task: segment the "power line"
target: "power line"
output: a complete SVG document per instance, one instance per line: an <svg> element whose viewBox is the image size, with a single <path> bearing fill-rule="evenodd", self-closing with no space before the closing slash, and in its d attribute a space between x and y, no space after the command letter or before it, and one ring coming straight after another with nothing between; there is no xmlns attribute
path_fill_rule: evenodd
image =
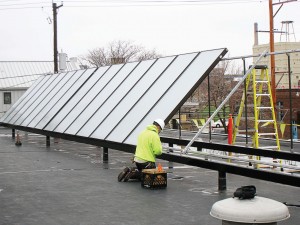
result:
<svg viewBox="0 0 300 225"><path fill-rule="evenodd" d="M20 1L24 1L22 0L0 0L0 2L7 2Z"/></svg>
<svg viewBox="0 0 300 225"><path fill-rule="evenodd" d="M224 4L228 4L249 3L266 1L268 0L209 0L211 1L205 0L122 0L124 1L116 0L91 0L87 1L79 0L69 0L64 1L66 7L115 7L138 6L149 6L180 5L207 5ZM38 2L30 2L14 3L10 4L0 5L0 7L5 7L0 10L26 9L41 8L37 6L29 6L30 5L37 5L48 4L49 2L42 1ZM0 3L7 2L11 2L6 0L4 1L0 1ZM28 6L30 7L17 7L18 6ZM51 7L50 4L46 7ZM10 7L15 5L16 7Z"/></svg>
<svg viewBox="0 0 300 225"><path fill-rule="evenodd" d="M91 3L97 3L102 4L107 3L111 6L127 6L128 4L132 4L129 6L146 5L165 5L163 4L172 5L180 5L201 4L205 5L224 4L228 4L245 3L249 3L266 1L268 0L217 0L213 1L203 0L180 0L176 1L172 0L160 0L162 1L156 0L143 0L145 1L130 0L122 1L118 0L112 1L114 0L107 1L109 0L99 1L95 0L85 1L75 0L71 0L69 1L65 1L66 5L71 7L74 6L69 3L86 3L84 4ZM96 5L91 5L94 6L98 6ZM77 6L81 6L83 5L79 5Z"/></svg>
<svg viewBox="0 0 300 225"><path fill-rule="evenodd" d="M115 2L125 2L144 3L148 2L149 3L163 3L167 2L167 3L186 2L195 2L204 3L221 2L219 3L226 2L253 2L253 0L252 1L248 0L90 0L86 1L80 0L67 0L63 2L65 3L70 2L85 2L83 3L91 2L96 3L101 3L110 2L108 3Z"/></svg>
<svg viewBox="0 0 300 225"><path fill-rule="evenodd" d="M184 6L203 5L207 6L212 5L230 5L239 4L260 3L268 1L266 0L225 0L209 1L205 0L205 1L196 0L168 1L129 1L98 1L70 1L64 2L66 8L104 8L127 7L139 7L146 6L155 7L178 6ZM31 4L20 3L22 4L14 4L16 7L7 7L3 5L0 5L0 11L13 10L25 10L32 9L51 8L51 5L46 5L22 7L17 7L18 6L25 6ZM36 4L46 4L41 2ZM93 4L86 4L91 3Z"/></svg>
<svg viewBox="0 0 300 225"><path fill-rule="evenodd" d="M0 7L15 6L20 6L25 5L23 6L30 5L45 4L50 3L48 2L37 2L35 3L18 3L10 4L0 5Z"/></svg>
<svg viewBox="0 0 300 225"><path fill-rule="evenodd" d="M45 6L47 7L43 6L39 6L41 7L19 7L9 8L5 8L1 9L0 7L0 11L9 10L17 10L32 9L39 9L49 7L51 6Z"/></svg>

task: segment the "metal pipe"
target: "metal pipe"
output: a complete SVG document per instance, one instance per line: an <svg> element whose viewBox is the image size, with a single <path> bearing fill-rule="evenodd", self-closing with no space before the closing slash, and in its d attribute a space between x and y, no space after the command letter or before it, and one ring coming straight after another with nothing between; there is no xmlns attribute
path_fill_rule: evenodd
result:
<svg viewBox="0 0 300 225"><path fill-rule="evenodd" d="M243 77L238 83L232 90L225 99L214 112L206 122L203 126L197 133L193 138L188 144L183 151L184 154L186 154L193 143L198 137L202 132L204 129L211 121L214 117L227 102L230 98L236 91L244 81L257 64L262 58L263 57L267 56L265 55L267 51L265 50L260 56L255 63L251 66Z"/></svg>
<svg viewBox="0 0 300 225"><path fill-rule="evenodd" d="M178 123L179 129L179 138L181 138L181 123L182 125L181 120L181 108L179 108L179 125Z"/></svg>
<svg viewBox="0 0 300 225"><path fill-rule="evenodd" d="M210 97L210 75L209 73L207 77L208 81L208 103L209 109L208 107L209 112L207 113L209 113L208 115L210 118L211 114L211 106L210 101L211 103L210 99L211 95ZM211 123L209 123L209 141L210 143L212 138L211 129Z"/></svg>
<svg viewBox="0 0 300 225"><path fill-rule="evenodd" d="M296 49L292 50L280 51L275 52L271 52L265 53L265 56L274 55L284 54L291 53L295 53L300 52L300 49ZM249 58L259 57L261 55L259 54L254 54L256 55L251 55L241 56L233 57L225 58L221 59L221 61L234 60L234 59Z"/></svg>
<svg viewBox="0 0 300 225"><path fill-rule="evenodd" d="M248 115L247 102L247 93L246 84L246 80L244 80L244 94L245 102L244 100L245 116L245 122L246 138L246 146L248 146L248 118L247 120ZM243 63L244 75L246 72L246 67L245 58L243 58Z"/></svg>
<svg viewBox="0 0 300 225"><path fill-rule="evenodd" d="M287 53L288 61L288 67L289 83L289 96L290 112L290 132L291 146L291 150L289 151L293 152L293 124L292 122L293 120L292 103L291 85L291 78L290 61L290 54Z"/></svg>

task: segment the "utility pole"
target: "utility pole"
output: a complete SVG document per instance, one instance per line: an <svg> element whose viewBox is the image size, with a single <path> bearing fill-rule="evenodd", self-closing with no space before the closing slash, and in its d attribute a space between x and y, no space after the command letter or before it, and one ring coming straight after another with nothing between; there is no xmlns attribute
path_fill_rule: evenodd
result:
<svg viewBox="0 0 300 225"><path fill-rule="evenodd" d="M57 10L64 5L62 4L59 6L58 7L56 3L54 3L52 4L53 12L53 31L54 47L53 45L54 49L54 73L58 73L58 58L57 41Z"/></svg>
<svg viewBox="0 0 300 225"><path fill-rule="evenodd" d="M275 51L274 44L274 18L282 7L284 5L282 4L298 1L296 0L292 0L280 1L276 3L273 3L273 0L269 0L269 11L270 29L269 33L270 35L270 52L274 52ZM273 100L273 104L275 107L276 103L276 89L275 70L275 55L273 54L270 55L271 82L272 96ZM273 13L273 6L275 5L280 5L278 9L274 15Z"/></svg>
<svg viewBox="0 0 300 225"><path fill-rule="evenodd" d="M270 56L270 62L271 82L271 86L273 102L273 105L276 106L276 89L275 70L275 56L276 55L272 54ZM274 20L273 11L273 1L271 0L269 0L269 14L270 20L269 18L270 28L270 33L269 31L270 39L270 52L274 52L274 23L273 18Z"/></svg>

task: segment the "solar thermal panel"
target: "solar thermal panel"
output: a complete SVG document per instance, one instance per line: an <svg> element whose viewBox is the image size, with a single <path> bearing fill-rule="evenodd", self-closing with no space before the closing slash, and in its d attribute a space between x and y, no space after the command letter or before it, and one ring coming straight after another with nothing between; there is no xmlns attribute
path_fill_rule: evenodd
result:
<svg viewBox="0 0 300 225"><path fill-rule="evenodd" d="M18 113L18 115L13 118L11 122L15 125L21 125L23 121L29 117L31 117L31 112L33 112L37 106L41 103L43 99L47 97L47 96L59 82L64 76L64 74L55 74L51 76L50 77L49 81L47 81L46 85L45 85L39 90L38 94L34 95L27 103Z"/></svg>
<svg viewBox="0 0 300 225"><path fill-rule="evenodd" d="M95 70L95 68L91 68L93 69L81 70L74 74L78 76L73 76L74 80L73 81L75 82L70 82L71 84L68 89L65 89L65 91L62 95L58 93L56 96L57 99L53 99L53 104L50 106L48 111L46 111L46 109L44 114L40 113L39 116L41 116L35 120L40 122L33 124L31 126L39 129L43 129L59 111L73 96L81 87L84 83L88 80Z"/></svg>
<svg viewBox="0 0 300 225"><path fill-rule="evenodd" d="M1 119L2 123L25 127L57 134L74 136L74 140L82 137L90 139L126 144L135 145L138 133L155 119L160 118L168 122L190 95L200 84L226 53L228 49L217 49L159 58L138 62L134 62L57 74L39 79L25 94L11 110Z"/></svg>
<svg viewBox="0 0 300 225"><path fill-rule="evenodd" d="M53 105L57 103L58 99L63 95L63 93L67 88L67 86L71 85L74 79L71 78L76 78L77 76L76 74L81 74L82 71L78 71L78 73L74 72L76 71L71 71L64 75L59 75L63 78L59 80L59 81L51 90L44 98L39 98L40 102L36 101L35 104L36 106L22 122L20 125L23 126L27 127L31 127L33 126L29 123L35 124L42 117L43 117L44 112L49 110Z"/></svg>
<svg viewBox="0 0 300 225"><path fill-rule="evenodd" d="M61 132L71 134L75 134L79 128L79 124L73 123L77 118L79 118L83 111L89 106L92 101L102 90L124 65L122 64L118 64L120 65L114 65L109 68L101 77L89 91L88 89L86 94L69 113L62 122L55 130L57 132ZM79 120L76 121L79 122Z"/></svg>
<svg viewBox="0 0 300 225"><path fill-rule="evenodd" d="M48 131L55 131L61 133L63 132L68 124L70 124L73 117L69 117L67 116L73 113L77 113L78 112L74 109L79 103L87 94L92 89L93 89L98 82L109 68L107 65L106 67L102 67L98 68L84 84L76 92L69 101L64 104L64 105L56 115L56 116L51 119L51 120L44 129ZM81 110L77 108L79 111Z"/></svg>
<svg viewBox="0 0 300 225"><path fill-rule="evenodd" d="M81 112L71 125L66 132L67 133L76 134L86 123L94 114L98 109L100 107L101 107L114 91L115 89L119 88L120 84L124 81L131 72L138 64L138 62L133 62L135 63L128 63L126 64L113 76L111 78L100 91L89 103L85 109L81 111ZM116 72L119 65L115 66L116 68Z"/></svg>
<svg viewBox="0 0 300 225"><path fill-rule="evenodd" d="M99 126L101 125L103 121L107 118L122 101L127 95L137 84L143 77L147 71L151 68L156 60L148 60L140 63L118 87L113 92L110 96L98 109L93 116L88 119L86 123L77 134L77 135L89 137L92 132ZM120 113L117 118L118 118L122 115Z"/></svg>

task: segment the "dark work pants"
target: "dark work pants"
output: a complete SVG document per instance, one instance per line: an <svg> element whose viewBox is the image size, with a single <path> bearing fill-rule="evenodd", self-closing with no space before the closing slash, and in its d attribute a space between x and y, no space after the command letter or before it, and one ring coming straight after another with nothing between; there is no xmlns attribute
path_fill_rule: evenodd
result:
<svg viewBox="0 0 300 225"><path fill-rule="evenodd" d="M154 162L152 162L140 163L136 162L137 169L138 169L140 173L141 173L143 169L152 169L156 168L156 166Z"/></svg>

